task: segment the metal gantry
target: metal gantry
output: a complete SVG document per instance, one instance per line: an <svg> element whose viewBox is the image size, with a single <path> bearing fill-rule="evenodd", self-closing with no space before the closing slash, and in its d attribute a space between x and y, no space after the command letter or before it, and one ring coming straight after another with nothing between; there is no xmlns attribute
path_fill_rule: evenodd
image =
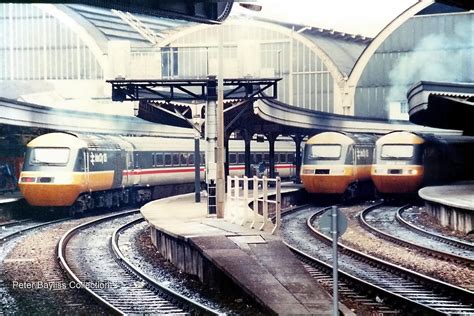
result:
<svg viewBox="0 0 474 316"><path fill-rule="evenodd" d="M220 133L217 128L217 79L214 75L204 79L134 80L107 80L112 86L112 100L121 102L126 101L139 101L139 109L144 107L148 108L148 114L141 117L154 122L166 123L166 120L161 121L153 116L165 112L172 115L173 119L167 122L172 124L177 121L194 126L191 119L203 113L192 113L193 109L192 104L201 102L205 103L205 135L207 144L205 161L206 167L206 181L208 192L208 213L213 215L217 213L216 189L217 169L216 148L218 138L224 138L225 127ZM249 102L261 99L277 99L277 83L282 78L232 78L223 80L224 89L223 94L224 100L239 100L238 105L245 105ZM199 175L196 171L195 182L195 189L200 181ZM182 103L189 104L189 107L185 106L183 111ZM199 201L198 192L196 192L196 202ZM199 151L199 148L195 146L195 151ZM197 159L200 155L194 155ZM199 166L199 161L195 164Z"/></svg>

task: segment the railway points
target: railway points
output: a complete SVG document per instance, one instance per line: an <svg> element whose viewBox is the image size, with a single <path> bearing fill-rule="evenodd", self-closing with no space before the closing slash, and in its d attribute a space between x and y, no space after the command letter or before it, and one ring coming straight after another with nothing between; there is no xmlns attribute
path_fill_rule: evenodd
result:
<svg viewBox="0 0 474 316"><path fill-rule="evenodd" d="M234 282L270 312L279 314L304 313L331 314L330 297L313 283L310 276L276 236L272 235L270 227L263 231L249 228L251 220L246 221L244 225L233 224L230 219L208 218L205 205L194 203L191 195L187 195L151 202L141 208L141 212L151 227L151 237L158 250L167 258L185 272L197 275L205 283L217 282L215 278L221 273L226 276L227 282ZM297 191L290 186L282 191L288 196Z"/></svg>

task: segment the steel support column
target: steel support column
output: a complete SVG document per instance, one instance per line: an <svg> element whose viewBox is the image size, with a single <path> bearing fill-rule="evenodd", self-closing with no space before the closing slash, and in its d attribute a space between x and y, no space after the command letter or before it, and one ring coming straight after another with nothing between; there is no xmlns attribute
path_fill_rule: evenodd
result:
<svg viewBox="0 0 474 316"><path fill-rule="evenodd" d="M275 142L278 136L278 134L274 133L270 133L266 135L266 137L269 143L269 177L273 179L276 177L275 162Z"/></svg>
<svg viewBox="0 0 474 316"><path fill-rule="evenodd" d="M296 148L295 149L295 164L296 168L295 175L295 182L297 183L301 183L300 174L302 162L301 151L301 143L304 137L300 135L296 135L292 137L295 143Z"/></svg>

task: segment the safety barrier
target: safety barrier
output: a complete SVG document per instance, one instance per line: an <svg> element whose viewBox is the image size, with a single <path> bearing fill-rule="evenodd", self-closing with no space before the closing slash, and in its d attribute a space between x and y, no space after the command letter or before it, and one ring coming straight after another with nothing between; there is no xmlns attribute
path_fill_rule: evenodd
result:
<svg viewBox="0 0 474 316"><path fill-rule="evenodd" d="M227 181L227 202L226 210L232 223L237 223L242 226L248 220L252 220L250 228L255 228L260 222L259 230L263 230L271 221L269 217L269 204L274 205L275 215L275 222L272 231L273 235L281 225L281 178L272 179L265 176L261 178L255 176L250 180L246 176L242 178L228 176ZM248 205L250 201L253 201L253 218L249 218ZM249 181L253 181L253 198L249 201ZM269 198L269 191L268 189L270 185L275 187L274 199ZM262 216L259 216L259 207L262 211Z"/></svg>

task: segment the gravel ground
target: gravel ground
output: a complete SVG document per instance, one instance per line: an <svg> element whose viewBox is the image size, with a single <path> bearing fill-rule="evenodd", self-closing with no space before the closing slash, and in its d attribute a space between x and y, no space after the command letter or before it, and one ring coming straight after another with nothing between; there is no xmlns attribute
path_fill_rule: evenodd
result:
<svg viewBox="0 0 474 316"><path fill-rule="evenodd" d="M92 312L96 314L106 314L105 310L89 298L82 290L71 288L68 280L59 265L56 255L56 245L61 236L69 229L82 223L90 220L94 217L89 217L56 224L31 233L27 237L16 243L3 261L3 269L1 278L8 288L8 294L14 301L4 305L4 313L8 315L19 314L23 315L66 314L88 314Z"/></svg>
<svg viewBox="0 0 474 316"><path fill-rule="evenodd" d="M149 228L147 223L142 223L131 229L129 229L121 235L119 240L121 249L125 256L131 260L136 266L153 278L159 283L185 296L196 300L205 305L222 313L233 315L263 315L263 312L249 299L246 296L235 293L224 293L220 292L215 289L210 289L203 285L197 277L179 271L175 266L160 255L151 241ZM127 247L126 241L129 241L129 245L134 245Z"/></svg>
<svg viewBox="0 0 474 316"><path fill-rule="evenodd" d="M450 229L439 224L437 219L428 212L425 207L413 207L406 210L403 214L403 218L413 224L425 230L439 234L465 242L469 242L474 243L474 234L465 234L461 232Z"/></svg>
<svg viewBox="0 0 474 316"><path fill-rule="evenodd" d="M341 237L341 241L346 245L372 255L409 269L414 270L434 278L472 290L474 290L474 268L470 268L459 264L448 262L422 254L415 250L406 248L384 240L368 232L359 225L357 218L360 208L354 207L345 207L340 209L348 216L349 222L348 228L345 234Z"/></svg>

